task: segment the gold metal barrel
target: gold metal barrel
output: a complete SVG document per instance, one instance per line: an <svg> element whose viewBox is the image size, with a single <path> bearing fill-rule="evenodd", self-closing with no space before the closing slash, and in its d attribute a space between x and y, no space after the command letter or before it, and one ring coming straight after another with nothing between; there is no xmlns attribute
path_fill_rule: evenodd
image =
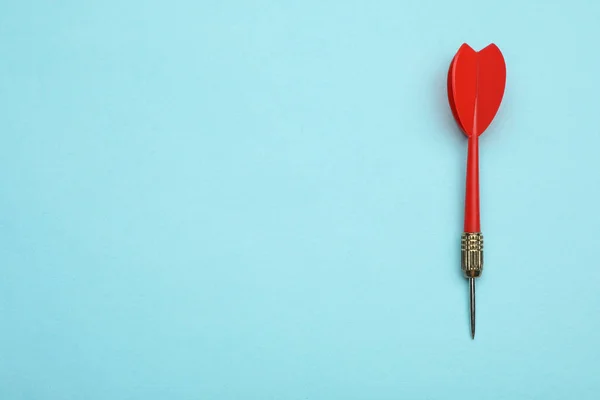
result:
<svg viewBox="0 0 600 400"><path fill-rule="evenodd" d="M461 268L466 278L476 278L481 275L483 268L483 236L481 232L472 233L466 232L462 234L461 241Z"/></svg>

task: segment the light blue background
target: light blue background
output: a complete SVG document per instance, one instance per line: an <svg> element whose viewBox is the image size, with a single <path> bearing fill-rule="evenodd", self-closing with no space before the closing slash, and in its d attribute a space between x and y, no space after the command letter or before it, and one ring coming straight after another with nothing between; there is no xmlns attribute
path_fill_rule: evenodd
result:
<svg viewBox="0 0 600 400"><path fill-rule="evenodd" d="M600 184L600 48L600 3L593 1L302 1L2 1L0 14L0 399L308 399L597 399L600 394L600 267L598 263ZM503 50L508 68L507 90L500 113L481 141L482 226L486 239L486 271L478 286L477 340L469 338L467 284L459 272L466 142L455 127L446 99L446 72L453 53L466 41L478 50L493 41Z"/></svg>

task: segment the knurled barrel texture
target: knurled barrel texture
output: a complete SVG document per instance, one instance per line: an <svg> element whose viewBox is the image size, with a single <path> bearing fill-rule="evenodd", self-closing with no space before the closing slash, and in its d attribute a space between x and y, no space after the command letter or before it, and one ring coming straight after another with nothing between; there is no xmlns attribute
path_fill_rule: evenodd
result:
<svg viewBox="0 0 600 400"><path fill-rule="evenodd" d="M464 232L461 237L461 268L466 278L475 278L481 275L483 267L483 236L480 232L472 233Z"/></svg>

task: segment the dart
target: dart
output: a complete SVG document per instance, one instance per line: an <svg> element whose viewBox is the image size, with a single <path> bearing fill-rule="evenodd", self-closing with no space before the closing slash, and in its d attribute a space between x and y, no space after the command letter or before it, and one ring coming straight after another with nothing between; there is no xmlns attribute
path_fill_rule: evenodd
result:
<svg viewBox="0 0 600 400"><path fill-rule="evenodd" d="M481 276L483 268L483 238L480 225L479 170L479 137L490 125L500 106L504 94L506 78L506 67L502 53L494 43L477 52L468 45L463 43L453 58L449 67L447 84L449 104L453 115L460 128L467 137L467 159L464 228L461 238L461 270L469 282L470 297L470 320L471 336L474 340L475 332L475 280Z"/></svg>

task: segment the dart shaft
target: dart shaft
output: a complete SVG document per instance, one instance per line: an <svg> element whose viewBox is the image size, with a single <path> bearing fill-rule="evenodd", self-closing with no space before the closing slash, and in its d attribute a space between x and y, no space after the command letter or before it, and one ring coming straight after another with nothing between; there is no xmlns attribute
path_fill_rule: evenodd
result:
<svg viewBox="0 0 600 400"><path fill-rule="evenodd" d="M476 132L468 138L468 149L466 175L465 213L464 228L464 232L480 232L480 215L479 192L479 168L478 145L478 136Z"/></svg>

